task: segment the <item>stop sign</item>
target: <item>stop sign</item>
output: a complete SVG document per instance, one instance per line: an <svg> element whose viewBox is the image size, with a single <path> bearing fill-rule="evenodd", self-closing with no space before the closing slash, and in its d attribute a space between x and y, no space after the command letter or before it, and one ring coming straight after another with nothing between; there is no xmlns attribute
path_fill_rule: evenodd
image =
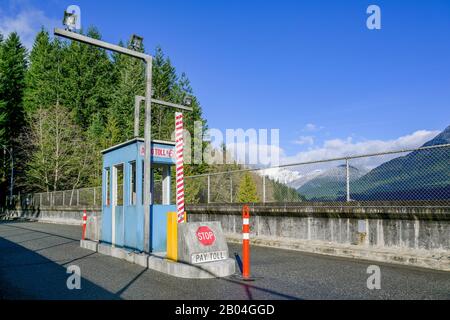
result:
<svg viewBox="0 0 450 320"><path fill-rule="evenodd" d="M196 234L197 238L202 245L208 246L213 244L215 240L215 236L213 231L207 226L201 226L197 229Z"/></svg>

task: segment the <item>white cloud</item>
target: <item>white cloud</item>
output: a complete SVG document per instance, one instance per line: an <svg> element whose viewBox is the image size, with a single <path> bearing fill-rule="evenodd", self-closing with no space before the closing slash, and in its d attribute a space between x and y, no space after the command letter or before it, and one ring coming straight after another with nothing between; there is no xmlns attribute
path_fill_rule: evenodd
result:
<svg viewBox="0 0 450 320"><path fill-rule="evenodd" d="M294 143L300 145L308 144L309 145L313 145L314 143L314 137L312 136L300 136L299 139L295 140Z"/></svg>
<svg viewBox="0 0 450 320"><path fill-rule="evenodd" d="M11 14L0 9L0 31L6 39L8 34L15 31L19 34L22 42L27 49L31 49L36 35L40 31L41 27L45 27L47 30L51 30L62 23L58 20L47 17L43 11L38 9L23 5L15 13Z"/></svg>
<svg viewBox="0 0 450 320"><path fill-rule="evenodd" d="M353 138L349 137L345 139L334 139L326 140L322 145L297 154L293 156L285 156L282 149L279 151L281 164L299 163L323 160L335 158L342 158L354 155L360 155L418 148L441 132L437 131L420 130L411 134L400 137L396 139L386 140L377 140L353 141ZM266 173L268 176L281 182L285 182L292 186L297 188L322 172L334 167L345 164L344 160L325 162L290 167L269 169ZM349 160L351 165L364 170L370 170L385 162L397 157L406 155L407 153L394 154L375 156L353 159Z"/></svg>
<svg viewBox="0 0 450 320"><path fill-rule="evenodd" d="M301 152L293 156L283 158L282 163L306 162L332 158L336 158L348 156L383 152L388 151L416 148L435 137L440 132L438 131L419 130L411 134L390 140L368 140L356 142L350 137L346 139L336 139L326 140L323 145L304 152Z"/></svg>
<svg viewBox="0 0 450 320"><path fill-rule="evenodd" d="M311 123L307 123L309 124L306 124L302 130L302 131L307 132L315 132L320 130L323 129L323 126L319 126L315 124Z"/></svg>

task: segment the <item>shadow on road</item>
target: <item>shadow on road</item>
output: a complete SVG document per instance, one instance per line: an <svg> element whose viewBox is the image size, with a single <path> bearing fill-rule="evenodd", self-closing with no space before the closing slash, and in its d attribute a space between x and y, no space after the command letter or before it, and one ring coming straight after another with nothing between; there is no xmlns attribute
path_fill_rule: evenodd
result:
<svg viewBox="0 0 450 320"><path fill-rule="evenodd" d="M118 295L112 293L84 278L81 278L81 290L76 289L69 290L66 285L68 277L73 273L67 273L65 268L54 262L34 252L15 243L0 237L0 299L47 299L51 300L88 299L121 299ZM5 254L7 252L12 254Z"/></svg>
<svg viewBox="0 0 450 320"><path fill-rule="evenodd" d="M28 231L35 232L51 236L56 236L64 239L76 241L79 241L81 237L81 229L80 232L80 238L75 238L69 237L59 234L55 233L51 233L44 231L36 229L31 228L21 227L12 224L20 224L21 222L8 223L2 222L4 223L0 223L0 225L3 224L7 224L9 228L15 228ZM23 233L26 234L28 233Z"/></svg>
<svg viewBox="0 0 450 320"><path fill-rule="evenodd" d="M124 286L115 293L109 291L82 277L81 284L82 290L69 290L65 284L70 275L63 266L68 266L74 262L96 254L92 252L81 257L68 261L53 261L44 257L36 252L72 243L78 239L36 229L19 226L15 223L9 224L8 227L26 231L38 233L44 235L34 239L42 239L48 237L56 237L68 240L62 243L38 249L34 251L21 246L0 236L0 299L116 299L122 299L119 297L149 269L145 269L140 272ZM300 298L236 279L231 276L223 278L196 280L191 281L219 281L233 284L244 291L247 300L254 300L252 293L259 292L269 294L272 299L300 300ZM199 265L193 266L211 274L213 274ZM61 266L56 262L64 262ZM22 242L31 241L33 239L22 241Z"/></svg>
<svg viewBox="0 0 450 320"><path fill-rule="evenodd" d="M233 279L233 276L236 276L237 274L227 277L219 278L215 278L215 280L231 283L240 286L245 292L248 300L253 300L253 296L250 290L258 291L262 292L267 293L273 296L272 299L279 299L298 300L302 300L301 298L294 296L278 292L277 291L258 286L249 284L250 282ZM199 264L190 264L183 262L179 261L179 263L187 264L211 275L214 276L214 273L203 267ZM160 259L165 259L165 258L158 256L153 257ZM207 279L203 279L200 281L207 281Z"/></svg>

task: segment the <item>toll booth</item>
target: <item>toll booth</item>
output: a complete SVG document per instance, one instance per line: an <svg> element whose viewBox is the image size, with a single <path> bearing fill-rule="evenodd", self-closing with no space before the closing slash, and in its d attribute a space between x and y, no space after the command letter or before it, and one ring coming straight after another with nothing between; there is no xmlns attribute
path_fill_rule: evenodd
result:
<svg viewBox="0 0 450 320"><path fill-rule="evenodd" d="M144 161L145 149L144 138L135 138L102 151L103 157L102 192L102 229L99 241L118 247L140 252L144 251L144 207L143 203ZM176 205L171 203L171 166L175 164L175 143L155 140L151 144L151 177L150 224L149 248L151 252L166 252L167 212L176 211ZM158 181L155 185L155 175L158 175Z"/></svg>

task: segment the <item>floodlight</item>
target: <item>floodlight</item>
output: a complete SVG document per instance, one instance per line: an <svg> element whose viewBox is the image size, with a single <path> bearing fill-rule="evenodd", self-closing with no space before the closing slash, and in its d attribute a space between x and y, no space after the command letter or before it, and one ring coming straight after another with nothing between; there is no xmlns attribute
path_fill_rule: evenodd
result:
<svg viewBox="0 0 450 320"><path fill-rule="evenodd" d="M67 28L68 29L72 31L72 30L76 29L78 16L74 13L72 13L65 11L64 14L63 23Z"/></svg>
<svg viewBox="0 0 450 320"><path fill-rule="evenodd" d="M137 50L141 50L142 48L143 41L143 37L139 36L135 34L133 34L130 41L130 45L132 49Z"/></svg>
<svg viewBox="0 0 450 320"><path fill-rule="evenodd" d="M184 105L189 106L192 104L192 97L190 96L185 96L183 100Z"/></svg>

